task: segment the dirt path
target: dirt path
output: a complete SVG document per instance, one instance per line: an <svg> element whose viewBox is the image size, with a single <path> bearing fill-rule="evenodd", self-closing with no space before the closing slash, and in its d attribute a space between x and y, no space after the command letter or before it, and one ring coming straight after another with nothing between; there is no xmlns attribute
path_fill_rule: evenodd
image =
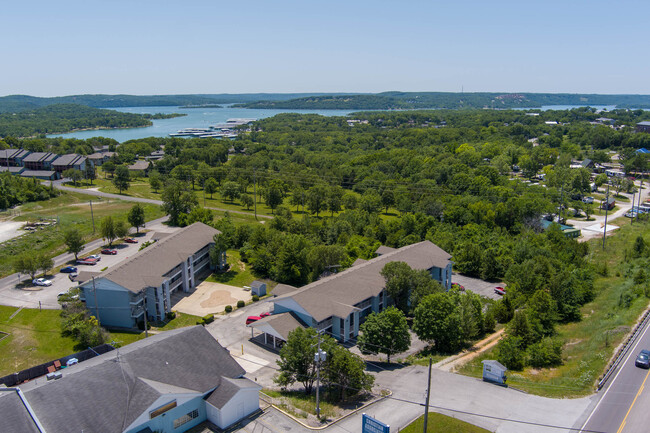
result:
<svg viewBox="0 0 650 433"><path fill-rule="evenodd" d="M500 341L505 329L503 328L485 338L472 347L456 355L447 358L435 364L434 367L440 370L451 372L478 356L482 353L496 345Z"/></svg>

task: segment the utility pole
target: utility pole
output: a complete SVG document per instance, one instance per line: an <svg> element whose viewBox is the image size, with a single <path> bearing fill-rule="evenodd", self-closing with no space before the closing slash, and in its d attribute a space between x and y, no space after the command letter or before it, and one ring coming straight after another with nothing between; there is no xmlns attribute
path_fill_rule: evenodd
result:
<svg viewBox="0 0 650 433"><path fill-rule="evenodd" d="M316 363L317 371L316 370L317 375L316 396L316 416L320 418L320 396L319 392L320 386L320 370L321 362L326 360L327 353L321 350L320 346L321 344L321 331L318 331L317 336L318 340L317 345L317 351L314 355L314 359Z"/></svg>
<svg viewBox="0 0 650 433"><path fill-rule="evenodd" d="M637 212L640 210L641 200L642 194L643 184L645 173L643 173L641 179L639 190L638 202L637 209L636 218L638 221L639 213L641 212Z"/></svg>
<svg viewBox="0 0 650 433"><path fill-rule="evenodd" d="M428 379L427 390L424 419L424 433L427 433L428 423L428 416L430 397L431 376L432 366L432 359L430 356L429 361Z"/></svg>
<svg viewBox="0 0 650 433"><path fill-rule="evenodd" d="M147 312L146 297L146 293L143 289L143 299L144 319L144 324L145 334L145 338L148 338L148 329Z"/></svg>
<svg viewBox="0 0 650 433"><path fill-rule="evenodd" d="M92 277L93 291L94 295L95 307L96 318L98 321L99 323L98 305L97 298L95 282L95 277Z"/></svg>
<svg viewBox="0 0 650 433"><path fill-rule="evenodd" d="M90 206L91 214L93 229L93 234L95 233L95 229L94 216L92 205L92 200L90 200Z"/></svg>
<svg viewBox="0 0 650 433"><path fill-rule="evenodd" d="M606 237L607 221L609 206L609 192L610 186L608 182L606 196L605 198L605 202L606 210L604 228L603 239L603 250L605 249L606 241Z"/></svg>
<svg viewBox="0 0 650 433"><path fill-rule="evenodd" d="M635 216L635 210L634 212L635 206L635 199L636 195L635 191L633 194L632 205L631 212L632 210L632 217L630 223L633 224L634 222ZM636 214L638 215L638 206Z"/></svg>

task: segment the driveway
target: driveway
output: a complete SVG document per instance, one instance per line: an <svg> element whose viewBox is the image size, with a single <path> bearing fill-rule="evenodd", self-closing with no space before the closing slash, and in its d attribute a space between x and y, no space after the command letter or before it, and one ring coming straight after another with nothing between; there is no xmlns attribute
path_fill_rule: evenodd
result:
<svg viewBox="0 0 650 433"><path fill-rule="evenodd" d="M502 297L494 292L494 288L497 286L505 287L505 283L497 282L490 282L480 279L452 273L452 283L456 283L462 285L466 289L488 298L497 300Z"/></svg>

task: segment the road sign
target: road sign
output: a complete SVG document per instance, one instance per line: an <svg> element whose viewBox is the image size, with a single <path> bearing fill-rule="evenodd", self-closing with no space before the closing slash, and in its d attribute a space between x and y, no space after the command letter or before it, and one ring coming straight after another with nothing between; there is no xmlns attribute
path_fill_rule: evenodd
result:
<svg viewBox="0 0 650 433"><path fill-rule="evenodd" d="M363 413L362 416L362 433L390 433L390 426L383 423Z"/></svg>

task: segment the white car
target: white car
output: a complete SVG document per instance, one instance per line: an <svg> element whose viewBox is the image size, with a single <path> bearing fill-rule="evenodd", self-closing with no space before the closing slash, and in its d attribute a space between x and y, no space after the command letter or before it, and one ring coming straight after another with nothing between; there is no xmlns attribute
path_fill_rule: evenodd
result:
<svg viewBox="0 0 650 433"><path fill-rule="evenodd" d="M33 285L40 286L51 286L53 282L44 278L37 278L39 279L35 279L32 281Z"/></svg>
<svg viewBox="0 0 650 433"><path fill-rule="evenodd" d="M86 258L92 259L98 261L102 260L101 259L101 256L97 254L92 254L94 255L90 255Z"/></svg>

